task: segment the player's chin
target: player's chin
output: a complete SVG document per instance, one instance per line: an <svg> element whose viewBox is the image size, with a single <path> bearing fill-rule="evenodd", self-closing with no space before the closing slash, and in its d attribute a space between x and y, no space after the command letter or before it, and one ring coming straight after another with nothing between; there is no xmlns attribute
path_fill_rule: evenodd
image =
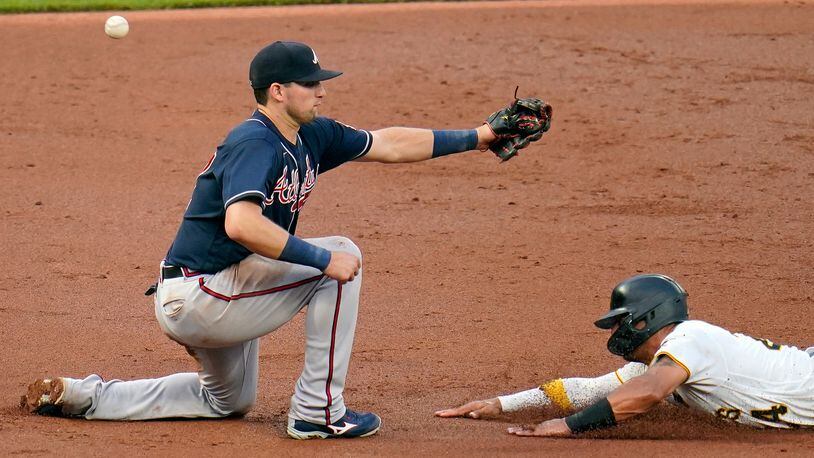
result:
<svg viewBox="0 0 814 458"><path fill-rule="evenodd" d="M309 112L301 113L297 120L300 124L306 124L311 122L317 117L318 113L316 108Z"/></svg>

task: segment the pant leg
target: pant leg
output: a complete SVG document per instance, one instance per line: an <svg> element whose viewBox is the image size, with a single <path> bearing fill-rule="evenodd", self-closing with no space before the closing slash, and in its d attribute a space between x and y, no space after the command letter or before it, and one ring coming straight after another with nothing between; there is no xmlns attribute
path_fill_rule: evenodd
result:
<svg viewBox="0 0 814 458"><path fill-rule="evenodd" d="M156 315L164 332L174 340L186 346L202 365L201 373L177 374L157 379L103 382L97 375L81 380L69 379L66 395L66 412L77 413L86 408L85 417L91 419L142 419L176 417L219 417L248 410L255 400L257 377L257 339L289 321L303 306L311 301L306 321L306 364L292 400L292 411L297 417L317 422L331 421L344 415L343 389L354 335L361 276L341 287L312 268L253 255L215 275L169 280L159 285L156 297ZM348 251L360 256L358 248L348 239L340 236L309 240L327 249Z"/></svg>
<svg viewBox="0 0 814 458"><path fill-rule="evenodd" d="M259 338L230 347L217 349L210 349L190 348L189 351L202 366L199 376L202 391L212 409L223 415L242 414L248 413L255 404L258 378L259 354Z"/></svg>
<svg viewBox="0 0 814 458"><path fill-rule="evenodd" d="M83 415L86 419L107 420L139 420L186 417L216 418L248 412L255 403L258 368L258 352L259 339L225 348L213 349L189 349L190 354L202 365L199 373L180 373L160 378L129 381L113 380L105 382L96 374L81 380L66 378L65 406L63 410L66 414Z"/></svg>
<svg viewBox="0 0 814 458"><path fill-rule="evenodd" d="M180 373L161 378L129 381L113 380L105 382L96 374L81 380L67 379L64 412L92 419L138 420L173 417L194 417L215 418L248 411L255 399L257 379L257 351L259 337L286 323L304 306L313 294L322 275L317 269L280 262L253 255L246 260L217 274L167 280L160 284L155 299L155 312L160 326L170 338L185 346L203 367L199 373ZM254 295L258 292L274 291L267 294Z"/></svg>
<svg viewBox="0 0 814 458"><path fill-rule="evenodd" d="M362 276L362 271L352 281L341 285L337 281L328 279L320 284L308 306L306 317L306 343L304 369L295 386L295 392L291 399L289 417L321 424L330 424L344 416L346 410L343 394L355 332ZM331 250L346 251L362 258L359 249L348 239L336 237L325 239L309 239L310 242Z"/></svg>

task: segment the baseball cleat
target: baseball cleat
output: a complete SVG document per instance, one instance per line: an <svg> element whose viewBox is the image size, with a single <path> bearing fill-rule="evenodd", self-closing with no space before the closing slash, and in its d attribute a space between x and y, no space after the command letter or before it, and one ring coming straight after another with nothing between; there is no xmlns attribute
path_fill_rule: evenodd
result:
<svg viewBox="0 0 814 458"><path fill-rule="evenodd" d="M342 418L330 425L323 425L300 420L289 419L287 430L288 435L297 440L336 438L348 438L367 437L373 435L380 429L381 423L381 418L372 413L361 412L357 412L347 409L345 414Z"/></svg>
<svg viewBox="0 0 814 458"><path fill-rule="evenodd" d="M47 379L39 379L29 385L26 395L21 397L20 406L30 413L34 413L46 415L62 415L63 398L65 389L63 378Z"/></svg>

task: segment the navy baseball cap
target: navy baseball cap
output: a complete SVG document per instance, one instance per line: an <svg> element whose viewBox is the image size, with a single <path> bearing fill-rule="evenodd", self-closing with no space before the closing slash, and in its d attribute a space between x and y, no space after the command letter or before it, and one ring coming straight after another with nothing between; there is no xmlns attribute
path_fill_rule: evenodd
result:
<svg viewBox="0 0 814 458"><path fill-rule="evenodd" d="M338 76L343 73L320 68L318 57L313 49L303 43L286 41L277 41L260 50L250 63L249 77L252 88L257 89L267 88L273 83L286 83L298 81L305 82L324 81Z"/></svg>

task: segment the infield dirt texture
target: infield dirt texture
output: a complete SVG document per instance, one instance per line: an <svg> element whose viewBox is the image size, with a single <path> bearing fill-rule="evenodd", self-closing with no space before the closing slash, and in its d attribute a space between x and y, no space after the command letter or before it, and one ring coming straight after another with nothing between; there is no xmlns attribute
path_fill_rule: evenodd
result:
<svg viewBox="0 0 814 458"><path fill-rule="evenodd" d="M541 421L541 415L492 421L441 420L431 412L469 400L529 388L552 377L604 374L621 364L605 348L607 333L592 327L616 282L639 271L671 274L690 291L691 316L779 343L814 346L814 6L811 2L603 2L428 4L231 9L127 13L132 33L118 42L103 35L104 13L0 16L0 164L3 272L0 276L0 455L56 454L299 455L638 455L724 456L814 453L814 432L753 431L666 406L610 432L579 440L541 440L510 437L504 430L515 422ZM365 440L296 442L285 437L284 426L289 397L302 366L303 316L262 340L258 405L246 418L214 421L96 422L28 416L15 407L28 382L45 374L83 376L94 371L109 379L154 377L196 368L184 349L161 334L145 291L176 231L196 176L228 130L251 113L254 103L247 83L248 63L258 49L277 38L312 43L325 67L343 70L345 75L328 83L323 114L368 130L393 125L446 128L470 128L511 100L516 83L522 96L540 95L555 107L552 131L513 160L502 165L489 153L469 153L413 165L350 164L323 176L304 213L301 236L346 235L356 241L364 253L365 277L357 333L346 395L350 406L379 413L384 419L381 434Z"/></svg>

